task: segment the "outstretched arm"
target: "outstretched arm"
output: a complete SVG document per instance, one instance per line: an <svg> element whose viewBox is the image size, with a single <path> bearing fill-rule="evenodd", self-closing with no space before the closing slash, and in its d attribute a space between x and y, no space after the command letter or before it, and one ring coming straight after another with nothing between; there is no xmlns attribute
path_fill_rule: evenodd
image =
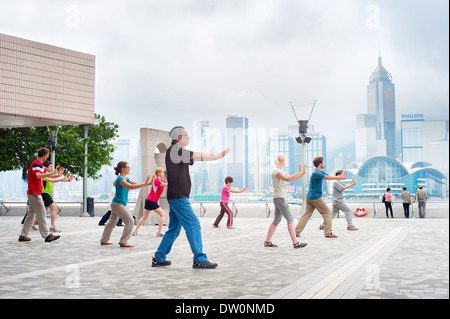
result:
<svg viewBox="0 0 450 319"><path fill-rule="evenodd" d="M36 177L39 178L43 178L48 177L55 178L59 177L63 174L64 170L64 168L62 167L60 168L59 164L54 171L50 172L40 173L36 173Z"/></svg>
<svg viewBox="0 0 450 319"><path fill-rule="evenodd" d="M211 154L199 152L194 152L192 158L195 161L211 161L218 160L224 157L230 150L230 148L228 148L223 151L217 154Z"/></svg>
<svg viewBox="0 0 450 319"><path fill-rule="evenodd" d="M151 185L150 176L149 174L145 182L140 183L134 182L132 181L128 182L124 179L121 180L120 183L123 187L130 189L138 189L147 186Z"/></svg>
<svg viewBox="0 0 450 319"><path fill-rule="evenodd" d="M338 176L332 176L328 175L323 178L326 180L343 180L347 179L348 172L346 170L344 173Z"/></svg>
<svg viewBox="0 0 450 319"><path fill-rule="evenodd" d="M228 192L233 193L240 193L244 192L246 188L244 188L240 190L235 190L229 189Z"/></svg>
<svg viewBox="0 0 450 319"><path fill-rule="evenodd" d="M352 178L352 183L348 185L343 188L345 190L357 184L357 181L355 177Z"/></svg>
<svg viewBox="0 0 450 319"><path fill-rule="evenodd" d="M297 180L306 174L306 172L307 164L303 165L303 170L302 168L302 164L300 164L299 167L299 171L296 173L292 175L289 175L283 172L279 172L276 176L283 180L284 181L288 182Z"/></svg>

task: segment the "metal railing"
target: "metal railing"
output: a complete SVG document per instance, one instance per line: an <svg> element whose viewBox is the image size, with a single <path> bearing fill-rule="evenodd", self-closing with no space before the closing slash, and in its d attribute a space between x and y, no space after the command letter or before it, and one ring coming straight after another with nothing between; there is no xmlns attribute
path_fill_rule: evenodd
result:
<svg viewBox="0 0 450 319"><path fill-rule="evenodd" d="M235 218L237 216L240 210L240 205L244 204L248 205L251 204L264 206L265 216L269 218L273 210L273 201L230 201L229 204ZM377 206L383 206L383 214L384 212L384 204L378 201L343 201L348 205L353 207L356 206L361 207L371 205L373 212L373 218L377 218L378 211ZM14 201L16 202L0 202L0 216L5 216L10 212L13 207L21 207L25 206L26 212L28 211L28 206L26 202ZM209 204L219 206L219 201L191 201L191 205L199 205L200 217L204 217L207 211ZM64 207L79 207L81 213L82 209L82 202L61 202L59 201L54 203L56 203L58 210L58 214L64 211ZM448 209L449 201L427 201L427 208L431 205L442 204L443 206L446 204ZM410 206L410 217L415 218L416 209L415 208L416 202ZM107 202L95 202L94 206L106 207L109 203ZM301 202L296 202L290 201L289 205L297 205L301 207L301 212L303 212L303 206ZM132 207L137 203L135 202L128 202L129 206ZM332 202L329 200L325 200L327 205L331 206ZM397 206L402 204L402 202L393 202ZM339 213L337 217L339 218Z"/></svg>

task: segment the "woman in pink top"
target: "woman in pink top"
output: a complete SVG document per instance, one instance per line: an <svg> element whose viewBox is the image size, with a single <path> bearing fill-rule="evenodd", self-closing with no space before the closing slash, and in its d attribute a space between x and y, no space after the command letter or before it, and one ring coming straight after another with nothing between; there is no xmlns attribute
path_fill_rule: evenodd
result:
<svg viewBox="0 0 450 319"><path fill-rule="evenodd" d="M162 209L158 204L158 201L164 189L168 184L167 182L163 180L165 173L163 168L160 167L155 170L155 174L153 177L153 182L151 186L151 190L145 201L144 212L143 216L139 220L133 233L135 237L139 228L144 222L148 217L152 210L160 216L159 223L159 228L156 237L162 237L165 235L161 232L163 226L165 217L165 213Z"/></svg>
<svg viewBox="0 0 450 319"><path fill-rule="evenodd" d="M385 195L385 199L386 215L388 219L389 218L388 211L389 209L391 213L391 218L394 218L393 213L392 204L392 200L391 189L389 188L387 188Z"/></svg>
<svg viewBox="0 0 450 319"><path fill-rule="evenodd" d="M227 226L228 229L232 229L234 228L233 223L233 215L231 211L228 206L229 201L230 193L241 193L245 191L245 188L242 189L238 191L234 190L231 189L231 185L233 182L233 178L229 176L228 175L225 179L225 186L222 190L220 205L221 209L219 215L213 225L214 228L218 228L219 224L225 213L228 215Z"/></svg>

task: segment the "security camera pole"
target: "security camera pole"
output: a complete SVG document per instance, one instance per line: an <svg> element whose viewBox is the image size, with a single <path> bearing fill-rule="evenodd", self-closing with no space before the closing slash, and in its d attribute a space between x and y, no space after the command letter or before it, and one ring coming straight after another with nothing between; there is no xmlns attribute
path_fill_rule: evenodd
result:
<svg viewBox="0 0 450 319"><path fill-rule="evenodd" d="M302 152L302 162L305 163L307 162L306 155L306 144L310 143L311 137L306 136L307 133L308 123L311 117L315 104L317 100L313 99L302 99L304 100L291 101L290 104L296 118L297 122L299 126L299 137L295 138L297 143L301 144ZM306 212L305 211L306 205L306 177L302 179L302 213ZM300 110L298 117L295 109Z"/></svg>

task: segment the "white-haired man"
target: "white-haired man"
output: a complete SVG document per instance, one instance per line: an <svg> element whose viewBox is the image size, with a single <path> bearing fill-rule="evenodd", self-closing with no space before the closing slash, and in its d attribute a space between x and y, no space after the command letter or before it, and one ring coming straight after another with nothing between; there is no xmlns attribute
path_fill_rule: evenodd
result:
<svg viewBox="0 0 450 319"><path fill-rule="evenodd" d="M152 260L152 267L167 266L172 263L166 259L167 254L171 251L172 246L179 234L182 226L184 228L193 254L193 268L200 269L212 269L217 267L217 263L212 263L208 261L207 256L203 251L200 223L191 206L189 199L191 184L189 172L189 166L194 164L195 161L210 161L222 159L229 152L229 148L217 154L210 154L190 151L185 149L189 142L189 135L185 128L181 126L176 126L169 132L172 142L172 144L167 151L165 159L168 186L167 191L167 197L169 204L169 214L170 220L168 230L165 234Z"/></svg>

